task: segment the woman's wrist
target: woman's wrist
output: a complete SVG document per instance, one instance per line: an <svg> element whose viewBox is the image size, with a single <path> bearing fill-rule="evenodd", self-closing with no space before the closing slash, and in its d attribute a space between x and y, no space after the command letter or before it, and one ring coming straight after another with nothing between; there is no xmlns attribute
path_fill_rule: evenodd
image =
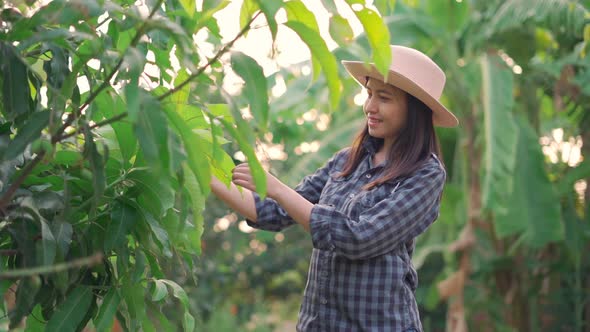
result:
<svg viewBox="0 0 590 332"><path fill-rule="evenodd" d="M267 182L267 191L268 197L273 199L278 202L280 202L281 198L281 193L284 193L286 189L287 190L290 188L285 188L285 185L280 181L279 181L275 178L269 178L270 181Z"/></svg>

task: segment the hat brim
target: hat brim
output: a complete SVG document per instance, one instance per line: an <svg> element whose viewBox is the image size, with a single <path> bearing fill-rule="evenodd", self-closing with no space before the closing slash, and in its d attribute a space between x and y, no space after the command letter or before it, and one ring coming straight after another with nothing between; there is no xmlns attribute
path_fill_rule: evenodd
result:
<svg viewBox="0 0 590 332"><path fill-rule="evenodd" d="M458 120L452 112L451 112L435 98L426 92L413 82L404 76L394 71L390 70L387 79L376 69L374 65L368 65L360 61L342 61L343 66L356 81L363 86L365 85L366 77L371 77L395 86L414 96L421 101L433 111L433 124L442 127L454 127L458 125Z"/></svg>

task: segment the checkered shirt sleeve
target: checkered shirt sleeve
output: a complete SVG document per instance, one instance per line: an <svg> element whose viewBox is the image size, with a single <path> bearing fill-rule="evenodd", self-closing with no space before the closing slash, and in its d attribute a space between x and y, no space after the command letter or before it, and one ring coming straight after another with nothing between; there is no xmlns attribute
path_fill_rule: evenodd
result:
<svg viewBox="0 0 590 332"><path fill-rule="evenodd" d="M257 219L255 222L251 220L246 220L249 226L258 229L277 232L296 223L279 204L273 199L267 197L263 201L257 193L253 192L257 214ZM324 186L328 180L330 172L337 164L341 164L345 158L346 148L336 154L314 173L305 177L295 188L294 190L313 204L318 203Z"/></svg>

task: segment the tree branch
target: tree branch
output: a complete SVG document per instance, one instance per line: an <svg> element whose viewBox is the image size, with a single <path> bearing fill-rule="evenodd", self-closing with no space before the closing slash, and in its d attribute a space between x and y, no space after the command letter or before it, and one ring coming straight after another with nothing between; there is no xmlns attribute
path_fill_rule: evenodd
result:
<svg viewBox="0 0 590 332"><path fill-rule="evenodd" d="M124 112L112 117L96 123L90 126L89 127L90 130L98 128L114 122L116 122L126 117L128 114L127 112ZM78 128L73 132L59 136L57 139L58 142L76 135L80 133L81 129Z"/></svg>
<svg viewBox="0 0 590 332"><path fill-rule="evenodd" d="M30 173L38 163L42 160L45 155L45 151L42 151L36 155L35 158L30 161L22 170L18 178L13 182L12 182L10 186L0 199L0 215L4 215L5 208L8 204L14 194Z"/></svg>
<svg viewBox="0 0 590 332"><path fill-rule="evenodd" d="M65 270L85 266L90 266L95 265L101 262L103 258L103 253L95 253L94 255L86 257L76 259L66 262L59 263L54 265L47 265L29 268L18 269L0 272L0 280L7 279L14 279L29 276L59 272Z"/></svg>
<svg viewBox="0 0 590 332"><path fill-rule="evenodd" d="M215 62L224 54L226 53L229 48L233 46L234 43L248 31L250 30L250 26L253 22L261 13L261 10L255 14L245 26L234 38L215 54L215 56L208 61L203 67L199 68L196 72L192 74L184 81L177 86L157 98L160 102L162 100L177 92L181 89L192 80L200 75L209 67Z"/></svg>

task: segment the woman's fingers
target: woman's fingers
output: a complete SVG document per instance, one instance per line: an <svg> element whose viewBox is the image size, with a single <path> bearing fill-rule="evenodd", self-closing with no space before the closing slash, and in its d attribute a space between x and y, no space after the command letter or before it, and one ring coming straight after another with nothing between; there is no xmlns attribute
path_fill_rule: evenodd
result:
<svg viewBox="0 0 590 332"><path fill-rule="evenodd" d="M250 190L254 190L255 188L252 176L249 167L247 163L237 165L232 172L232 182L236 185L241 186L245 188Z"/></svg>

